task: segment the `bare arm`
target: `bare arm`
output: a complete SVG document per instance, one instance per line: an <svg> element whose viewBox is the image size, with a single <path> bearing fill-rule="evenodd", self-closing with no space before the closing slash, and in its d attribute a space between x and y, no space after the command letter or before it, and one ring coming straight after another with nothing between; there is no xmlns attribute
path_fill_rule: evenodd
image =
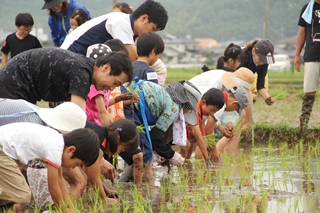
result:
<svg viewBox="0 0 320 213"><path fill-rule="evenodd" d="M2 53L2 68L7 62L8 58L8 54L6 54Z"/></svg>
<svg viewBox="0 0 320 213"><path fill-rule="evenodd" d="M88 167L84 167L84 171L86 174L90 183L92 183L94 187L95 187L99 190L99 194L102 199L107 199L107 197L103 188L102 183L100 177L100 168L101 160L103 156L103 151L100 149L99 155L95 163Z"/></svg>
<svg viewBox="0 0 320 213"><path fill-rule="evenodd" d="M104 100L102 95L99 95L94 98L95 100L96 105L98 110L100 120L102 125L107 126L105 125L110 125L113 121L113 120L109 114L105 106Z"/></svg>
<svg viewBox="0 0 320 213"><path fill-rule="evenodd" d="M136 185L141 185L142 181L142 176L143 160L143 154L144 153L141 152L137 153L133 155L134 169L134 181Z"/></svg>
<svg viewBox="0 0 320 213"><path fill-rule="evenodd" d="M84 98L78 95L72 94L71 97L71 102L75 103L76 104L81 107L84 111L85 113L86 111L86 103Z"/></svg>
<svg viewBox="0 0 320 213"><path fill-rule="evenodd" d="M196 142L201 151L202 155L203 155L205 160L206 160L210 159L208 158L207 145L204 140L202 136L198 125L194 126L190 126L191 130L192 129L194 136L194 137L196 140Z"/></svg>
<svg viewBox="0 0 320 213"><path fill-rule="evenodd" d="M209 116L207 120L207 122L204 129L205 129L205 134L208 135L214 133L214 130L216 123L215 119L211 116Z"/></svg>
<svg viewBox="0 0 320 213"><path fill-rule="evenodd" d="M294 62L294 66L298 73L299 71L300 73L301 57L300 55L302 50L303 49L306 37L306 34L305 27L301 27L300 25L299 30L297 36L296 45L296 49Z"/></svg>
<svg viewBox="0 0 320 213"><path fill-rule="evenodd" d="M50 194L54 202L58 207L59 208L66 208L65 203L63 190L60 187L60 181L61 177L59 175L59 169L58 169L53 166L49 164L47 164L48 174L48 186Z"/></svg>
<svg viewBox="0 0 320 213"><path fill-rule="evenodd" d="M137 60L138 58L136 46L133 44L125 44L126 49L127 48L129 55L130 60L133 61Z"/></svg>
<svg viewBox="0 0 320 213"><path fill-rule="evenodd" d="M245 114L244 116L245 120L243 128L250 127L251 127L252 123L252 108L250 103L246 108L245 107L242 113L246 113Z"/></svg>
<svg viewBox="0 0 320 213"><path fill-rule="evenodd" d="M259 93L263 98L264 99L271 97L270 96L270 95L267 90L268 89L263 88L258 91Z"/></svg>

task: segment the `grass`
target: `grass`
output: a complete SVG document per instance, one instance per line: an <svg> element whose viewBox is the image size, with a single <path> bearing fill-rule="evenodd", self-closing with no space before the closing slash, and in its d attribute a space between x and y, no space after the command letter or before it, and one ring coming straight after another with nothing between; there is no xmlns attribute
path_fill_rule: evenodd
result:
<svg viewBox="0 0 320 213"><path fill-rule="evenodd" d="M303 71L299 72L294 71L276 72L269 71L268 74L269 81L269 85L277 85L281 84L286 85L299 85L302 87L303 80L303 76L304 72ZM166 83L169 83L177 81L184 79L184 80L188 80L197 75L202 73L201 67L195 67L193 68L168 68L167 71L167 76Z"/></svg>

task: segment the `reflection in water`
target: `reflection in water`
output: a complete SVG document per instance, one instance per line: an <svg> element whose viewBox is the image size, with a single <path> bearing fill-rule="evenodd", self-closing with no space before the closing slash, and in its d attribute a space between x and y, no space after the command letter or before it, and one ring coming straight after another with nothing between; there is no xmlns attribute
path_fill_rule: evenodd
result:
<svg viewBox="0 0 320 213"><path fill-rule="evenodd" d="M147 182L135 190L142 195L142 198L135 197L134 186L130 184L125 184L122 188L123 191L121 196L132 203L132 212L136 212L138 200L143 198L143 202L148 203L149 208L144 208L144 212L174 212L178 213L189 212L219 212L223 213L232 212L280 212L299 212L309 213L320 212L319 204L320 180L320 161L319 157L313 157L311 153L300 153L298 149L284 145L279 145L279 147L260 147L252 149L249 147L242 147L237 154L223 154L221 163L215 165L214 168L207 169L205 164L201 161L192 159L186 162L184 166L178 168L174 166L169 175L166 168L154 164L154 178L150 178Z"/></svg>

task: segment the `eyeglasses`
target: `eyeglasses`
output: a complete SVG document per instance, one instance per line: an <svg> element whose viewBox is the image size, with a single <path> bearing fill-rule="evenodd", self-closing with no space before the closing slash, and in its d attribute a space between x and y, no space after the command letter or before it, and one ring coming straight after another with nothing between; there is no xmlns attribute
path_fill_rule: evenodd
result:
<svg viewBox="0 0 320 213"><path fill-rule="evenodd" d="M32 27L28 28L24 28L20 27L18 29L23 32L31 32L32 31Z"/></svg>

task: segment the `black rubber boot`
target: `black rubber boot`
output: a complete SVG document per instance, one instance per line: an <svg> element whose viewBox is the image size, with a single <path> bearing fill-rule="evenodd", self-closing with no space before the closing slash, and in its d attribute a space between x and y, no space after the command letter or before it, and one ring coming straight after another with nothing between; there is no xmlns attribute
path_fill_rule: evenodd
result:
<svg viewBox="0 0 320 213"><path fill-rule="evenodd" d="M302 108L300 118L300 134L301 134L308 128L308 124L311 112L312 112L313 105L315 100L315 97L309 96L305 96L305 94L302 98L303 102L302 103Z"/></svg>

